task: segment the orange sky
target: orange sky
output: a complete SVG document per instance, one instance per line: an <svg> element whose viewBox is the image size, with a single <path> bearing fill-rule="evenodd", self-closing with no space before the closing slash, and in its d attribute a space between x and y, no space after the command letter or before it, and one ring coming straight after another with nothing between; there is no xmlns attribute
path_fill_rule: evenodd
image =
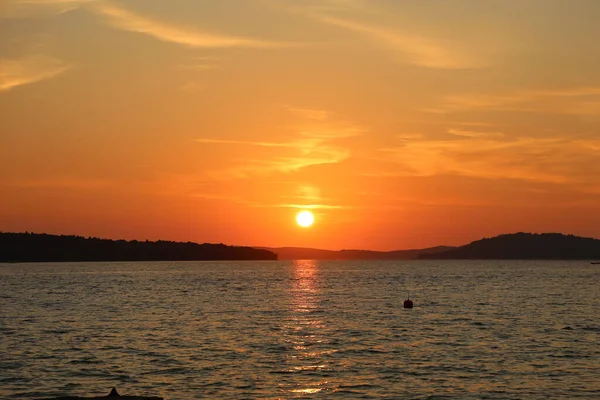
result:
<svg viewBox="0 0 600 400"><path fill-rule="evenodd" d="M519 231L569 233L600 238L600 2L596 0L471 1L467 0L239 0L0 0L0 229L132 239L166 239L243 245L391 249L463 244L482 237ZM316 223L304 230L295 225L295 214L303 207L314 211Z"/></svg>

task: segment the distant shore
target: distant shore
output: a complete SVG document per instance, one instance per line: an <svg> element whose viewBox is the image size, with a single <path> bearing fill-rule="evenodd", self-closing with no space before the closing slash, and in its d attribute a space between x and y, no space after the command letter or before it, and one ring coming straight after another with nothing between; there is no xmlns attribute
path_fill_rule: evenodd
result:
<svg viewBox="0 0 600 400"><path fill-rule="evenodd" d="M595 261L600 260L600 240L557 233L515 233L486 238L458 247L440 246L421 249L386 251L358 250L329 250L295 247L282 247L278 248L260 247L231 246L220 244L162 241L115 240L75 236L26 233L0 233L0 262L85 262L108 261L196 261L239 260L288 260L301 259L324 260L458 260L473 259L488 260L492 259L503 260L584 260Z"/></svg>
<svg viewBox="0 0 600 400"><path fill-rule="evenodd" d="M115 240L76 236L55 235L28 233L0 233L0 262L83 262L106 261L196 261L231 260L277 260L277 255L271 251L249 247L233 246L219 244L161 241L135 241Z"/></svg>
<svg viewBox="0 0 600 400"><path fill-rule="evenodd" d="M440 246L421 249L386 251L356 250L341 250L337 251L294 247L270 248L265 249L275 252L280 260L287 259L347 260L409 260L413 259L430 260L464 260L468 259L477 260L514 260L518 259L529 260L600 260L600 240L595 239L557 233L545 233L539 234L519 232L481 239L462 246L455 247L447 246Z"/></svg>

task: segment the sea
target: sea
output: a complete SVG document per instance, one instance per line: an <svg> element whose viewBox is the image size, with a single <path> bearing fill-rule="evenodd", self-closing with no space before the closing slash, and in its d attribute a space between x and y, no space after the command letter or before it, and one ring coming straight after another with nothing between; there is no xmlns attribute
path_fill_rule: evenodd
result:
<svg viewBox="0 0 600 400"><path fill-rule="evenodd" d="M167 399L469 399L600 399L600 266L586 261L448 261L426 260L402 261L297 261L79 263L0 264L0 399L41 399L59 396L104 396L115 386L121 395L161 396ZM403 302L409 295L415 308L403 310Z"/></svg>

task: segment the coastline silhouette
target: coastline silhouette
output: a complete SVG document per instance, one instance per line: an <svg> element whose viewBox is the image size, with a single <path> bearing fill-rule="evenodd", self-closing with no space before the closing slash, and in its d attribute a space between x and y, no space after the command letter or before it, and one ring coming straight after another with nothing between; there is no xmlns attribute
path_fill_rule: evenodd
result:
<svg viewBox="0 0 600 400"><path fill-rule="evenodd" d="M600 259L600 240L556 233L545 233L541 234L523 233L505 234L490 238L481 239L459 247L442 246L420 249L385 251L361 250L326 250L296 247L283 247L279 248L236 246L221 244L163 241L114 240L70 235L57 235L26 233L0 233L0 262L46 262L109 261L192 261L215 260L281 260L302 259L325 260L400 260L423 259L536 259L595 260Z"/></svg>
<svg viewBox="0 0 600 400"><path fill-rule="evenodd" d="M297 259L340 260L400 260L423 259L544 259L595 260L600 259L600 240L596 239L558 233L545 233L539 234L518 232L520 233L504 234L489 238L485 238L460 246L439 246L421 249L385 251L359 250L341 250L337 251L295 247L262 248L275 252L280 260ZM591 264L600 263L592 260Z"/></svg>
<svg viewBox="0 0 600 400"><path fill-rule="evenodd" d="M547 233L537 234L520 232L519 233L500 235L495 237L478 240L466 245L435 254L424 254L419 257L425 259L524 259L573 260L592 260L600 258L600 240L596 239L556 233Z"/></svg>
<svg viewBox="0 0 600 400"><path fill-rule="evenodd" d="M41 262L114 261L192 261L215 260L276 260L278 255L267 250L246 247L217 244L163 241L132 241L89 238L78 236L55 235L28 233L0 233L0 262Z"/></svg>

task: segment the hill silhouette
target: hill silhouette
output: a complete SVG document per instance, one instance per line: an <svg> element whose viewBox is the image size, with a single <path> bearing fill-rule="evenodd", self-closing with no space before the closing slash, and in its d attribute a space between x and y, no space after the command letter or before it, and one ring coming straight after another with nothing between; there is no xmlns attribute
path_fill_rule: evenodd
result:
<svg viewBox="0 0 600 400"><path fill-rule="evenodd" d="M276 260L278 255L267 250L248 247L230 246L222 244L200 244L189 242L153 241L131 241L94 238L87 238L79 236L55 235L27 233L0 233L0 262L46 262L89 261L188 261L211 260Z"/></svg>
<svg viewBox="0 0 600 400"><path fill-rule="evenodd" d="M279 260L307 259L320 260L402 260L419 258L420 255L441 252L454 248L447 246L438 246L423 249L385 251L359 250L326 250L310 248L294 247L265 248L277 254Z"/></svg>
<svg viewBox="0 0 600 400"><path fill-rule="evenodd" d="M466 245L455 248L442 252L431 254L422 254L419 258L434 259L575 259L600 259L600 240L557 233L550 233L536 234L519 232L519 233L499 235L495 237L478 240Z"/></svg>
<svg viewBox="0 0 600 400"><path fill-rule="evenodd" d="M600 240L557 233L532 234L522 232L481 239L460 247L440 246L422 249L383 251L359 250L327 250L297 247L257 248L204 243L161 241L114 240L68 235L57 235L26 233L0 233L0 262L50 262L103 261L189 261L212 260L279 260L302 259L329 260L395 260L420 259L600 259Z"/></svg>

